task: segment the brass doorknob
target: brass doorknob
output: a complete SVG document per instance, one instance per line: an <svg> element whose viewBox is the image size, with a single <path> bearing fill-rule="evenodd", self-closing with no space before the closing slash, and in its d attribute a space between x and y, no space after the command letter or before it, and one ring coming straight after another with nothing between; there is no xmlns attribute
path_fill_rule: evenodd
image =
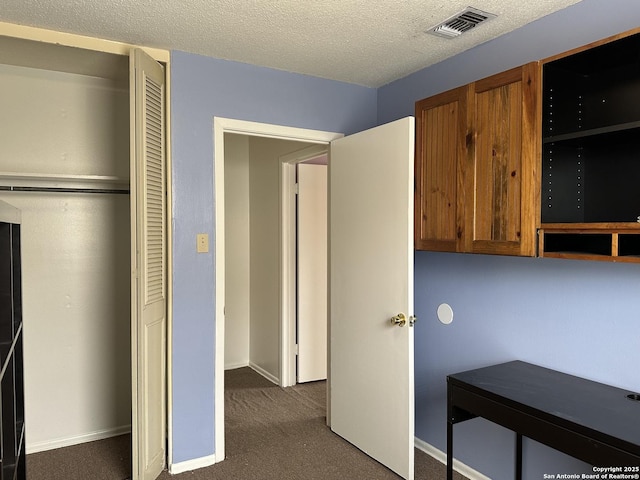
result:
<svg viewBox="0 0 640 480"><path fill-rule="evenodd" d="M391 324L396 326L403 327L406 323L406 318L404 314L400 313L396 315L392 317L391 316L390 322Z"/></svg>

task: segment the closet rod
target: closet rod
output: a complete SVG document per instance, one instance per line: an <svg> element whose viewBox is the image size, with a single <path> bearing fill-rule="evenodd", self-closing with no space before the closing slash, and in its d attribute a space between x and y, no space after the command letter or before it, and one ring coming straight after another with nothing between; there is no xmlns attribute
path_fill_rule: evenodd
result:
<svg viewBox="0 0 640 480"><path fill-rule="evenodd" d="M38 187L16 186L0 186L0 191L34 192L45 193L84 193L107 194L128 194L130 193L129 189L104 189L82 188L52 187Z"/></svg>

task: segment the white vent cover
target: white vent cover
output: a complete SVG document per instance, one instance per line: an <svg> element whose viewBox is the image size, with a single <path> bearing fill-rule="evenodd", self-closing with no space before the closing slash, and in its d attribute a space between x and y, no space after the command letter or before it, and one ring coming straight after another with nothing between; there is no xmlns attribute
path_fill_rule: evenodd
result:
<svg viewBox="0 0 640 480"><path fill-rule="evenodd" d="M467 7L465 10L451 17L440 24L428 30L427 32L436 35L447 38L454 38L471 29L481 23L496 17L496 15L471 7Z"/></svg>

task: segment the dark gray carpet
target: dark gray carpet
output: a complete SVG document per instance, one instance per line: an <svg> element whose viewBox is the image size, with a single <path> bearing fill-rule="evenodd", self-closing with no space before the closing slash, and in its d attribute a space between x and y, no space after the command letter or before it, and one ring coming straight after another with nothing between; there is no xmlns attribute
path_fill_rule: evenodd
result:
<svg viewBox="0 0 640 480"><path fill-rule="evenodd" d="M166 471L161 474L160 480L398 480L398 476L331 432L326 425L326 382L316 382L283 389L273 384L247 367L226 372L225 379L226 460L213 466L172 476ZM130 459L128 435L27 456L27 480L122 480L127 478ZM420 480L439 480L445 478L445 466L416 449L415 479ZM454 480L466 480L455 473Z"/></svg>
<svg viewBox="0 0 640 480"><path fill-rule="evenodd" d="M124 435L103 440L42 452L27 455L26 462L27 480L123 480L130 477L130 435Z"/></svg>

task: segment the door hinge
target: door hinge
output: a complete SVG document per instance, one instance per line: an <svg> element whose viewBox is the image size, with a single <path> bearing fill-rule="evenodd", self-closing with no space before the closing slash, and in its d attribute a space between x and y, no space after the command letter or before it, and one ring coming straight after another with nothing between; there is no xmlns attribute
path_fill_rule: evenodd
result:
<svg viewBox="0 0 640 480"><path fill-rule="evenodd" d="M299 354L299 346L297 343L295 346L295 355L298 356Z"/></svg>
<svg viewBox="0 0 640 480"><path fill-rule="evenodd" d="M295 183L294 186L294 194L297 195L299 194L299 183Z"/></svg>

